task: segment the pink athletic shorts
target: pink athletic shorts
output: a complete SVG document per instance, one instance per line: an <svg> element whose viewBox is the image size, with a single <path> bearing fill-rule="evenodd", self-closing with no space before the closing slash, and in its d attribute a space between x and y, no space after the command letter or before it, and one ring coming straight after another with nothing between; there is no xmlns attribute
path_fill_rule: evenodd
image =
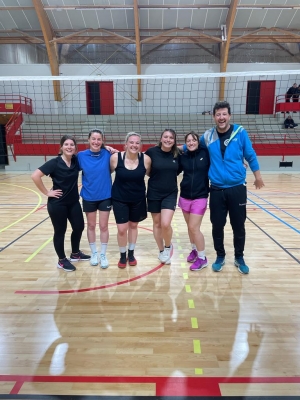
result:
<svg viewBox="0 0 300 400"><path fill-rule="evenodd" d="M179 197L179 200L178 205L182 210L183 212L188 213L200 215L204 215L206 211L208 199L207 198L203 198L192 200Z"/></svg>

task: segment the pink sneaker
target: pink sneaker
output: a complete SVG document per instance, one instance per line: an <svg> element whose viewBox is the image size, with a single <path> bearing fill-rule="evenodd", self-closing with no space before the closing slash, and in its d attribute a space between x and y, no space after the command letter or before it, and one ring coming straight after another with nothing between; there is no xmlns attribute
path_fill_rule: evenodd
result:
<svg viewBox="0 0 300 400"><path fill-rule="evenodd" d="M207 258L203 259L197 257L197 258L194 263L190 266L190 270L193 271L198 271L204 269L208 264Z"/></svg>
<svg viewBox="0 0 300 400"><path fill-rule="evenodd" d="M198 255L197 251L194 249L193 249L187 258L187 262L193 263L196 259L197 259Z"/></svg>

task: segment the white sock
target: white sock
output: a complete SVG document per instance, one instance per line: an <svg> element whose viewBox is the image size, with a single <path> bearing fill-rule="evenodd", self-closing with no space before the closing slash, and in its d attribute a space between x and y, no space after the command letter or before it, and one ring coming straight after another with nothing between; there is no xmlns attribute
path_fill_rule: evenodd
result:
<svg viewBox="0 0 300 400"><path fill-rule="evenodd" d="M105 256L107 248L107 243L101 243L101 254L104 254Z"/></svg>
<svg viewBox="0 0 300 400"><path fill-rule="evenodd" d="M126 246L122 247L119 247L120 254L121 253L125 253L126 251Z"/></svg>
<svg viewBox="0 0 300 400"><path fill-rule="evenodd" d="M198 252L198 257L203 260L205 260L206 256L205 258L205 250L203 251L198 251L197 254Z"/></svg>
<svg viewBox="0 0 300 400"><path fill-rule="evenodd" d="M129 243L128 248L128 250L134 250L135 248L135 243Z"/></svg>
<svg viewBox="0 0 300 400"><path fill-rule="evenodd" d="M196 247L196 245L192 243L191 244L192 250L197 250Z"/></svg>
<svg viewBox="0 0 300 400"><path fill-rule="evenodd" d="M89 244L91 251L92 254L97 253L97 248L96 243L89 243Z"/></svg>

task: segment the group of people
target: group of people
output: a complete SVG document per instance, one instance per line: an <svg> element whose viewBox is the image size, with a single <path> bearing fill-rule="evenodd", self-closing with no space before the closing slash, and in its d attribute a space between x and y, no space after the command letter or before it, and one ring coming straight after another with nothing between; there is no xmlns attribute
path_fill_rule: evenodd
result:
<svg viewBox="0 0 300 400"><path fill-rule="evenodd" d="M109 237L108 220L112 207L117 225L117 238L120 254L118 268L137 265L137 261L134 254L138 233L138 223L147 217L147 211L151 213L153 224L153 235L158 247L158 258L161 263L170 264L173 252L172 241L172 219L176 208L178 192L177 177L183 171L178 205L181 209L186 223L191 246L187 261L191 263L190 270L195 271L203 270L208 264L205 252L205 240L200 228L206 210L209 197L211 223L214 246L217 256L211 268L216 272L221 271L225 262L224 229L228 212L233 231L235 255L234 263L241 274L249 274L249 269L244 260L246 205L247 200L245 159L247 161L255 177L254 186L259 189L264 186L256 156L246 130L242 126L230 124L231 110L228 102L222 101L215 104L213 111L213 118L216 125L201 136L193 131L185 135L183 146L178 146L174 129L163 130L158 146L150 147L144 154L141 150L142 144L141 135L134 132L127 133L125 140L125 151L115 153L112 148L104 145L104 134L96 128L90 132L88 137L89 149L77 153L76 139L67 135L61 139L59 156L47 162L32 174L32 179L41 192L48 196L47 208L54 228L53 244L58 257L57 267L69 271L75 271L74 261L89 260L94 267L100 263L101 268L107 268L109 264L106 254ZM85 255L80 249L80 242L84 226L82 210L86 213L87 226L87 235L92 255ZM64 243L68 219L72 228L70 258L66 257ZM44 175L51 176L54 186L49 191L45 186L42 179ZM82 171L82 187L80 193L82 199L82 209L79 203L78 184L79 171ZM98 250L96 239L96 228L99 224L101 249ZM145 175L149 175L148 186L146 191ZM112 185L111 172L115 172L115 178Z"/></svg>

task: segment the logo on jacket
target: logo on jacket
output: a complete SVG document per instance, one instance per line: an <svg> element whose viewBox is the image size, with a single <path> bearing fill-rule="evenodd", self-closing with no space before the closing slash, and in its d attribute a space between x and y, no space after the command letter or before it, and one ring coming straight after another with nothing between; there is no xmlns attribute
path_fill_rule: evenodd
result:
<svg viewBox="0 0 300 400"><path fill-rule="evenodd" d="M226 139L224 142L224 145L227 146L228 146L230 139Z"/></svg>

